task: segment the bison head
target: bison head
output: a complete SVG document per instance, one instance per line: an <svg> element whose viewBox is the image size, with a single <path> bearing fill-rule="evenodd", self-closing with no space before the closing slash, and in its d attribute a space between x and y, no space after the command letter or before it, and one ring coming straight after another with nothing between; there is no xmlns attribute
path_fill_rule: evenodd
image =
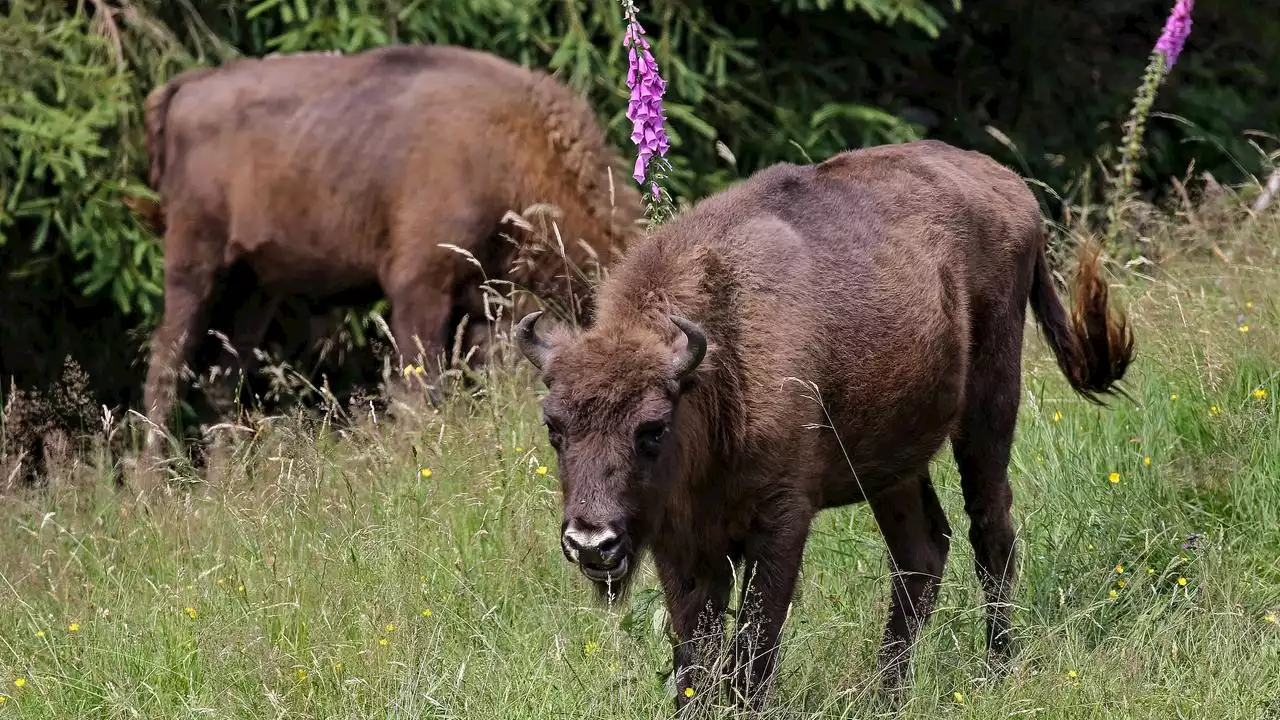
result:
<svg viewBox="0 0 1280 720"><path fill-rule="evenodd" d="M676 447L675 427L683 386L705 356L706 336L696 324L678 316L666 316L660 324L597 328L574 336L560 335L550 341L540 338L533 328L541 312L528 314L515 328L515 341L526 358L540 370L549 391L542 405L549 441L557 453L564 511L561 529L561 550L602 593L622 594L656 524L656 508L667 493L664 483L671 477Z"/></svg>

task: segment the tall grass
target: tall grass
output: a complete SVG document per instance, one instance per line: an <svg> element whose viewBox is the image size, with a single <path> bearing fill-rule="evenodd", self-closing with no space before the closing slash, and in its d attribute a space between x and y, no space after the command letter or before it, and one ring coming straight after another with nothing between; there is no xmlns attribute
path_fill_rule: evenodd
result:
<svg viewBox="0 0 1280 720"><path fill-rule="evenodd" d="M493 364L471 376L479 391L454 395L439 412L392 401L397 421L388 423L382 402L277 418L221 426L215 452L200 473L174 458L179 478L164 496L137 496L116 487L118 421L104 416L103 436L54 467L46 487L18 489L0 499L0 718L157 717L653 718L670 716L673 690L664 610L651 567L644 567L635 592L618 607L605 608L559 553L559 492L528 366ZM890 599L886 552L867 507L824 511L810 536L798 592L785 632L779 691L768 718L920 717L1019 718L1280 718L1280 299L1279 217L1245 215L1229 196L1195 204L1187 196L1179 217L1154 224L1166 263L1127 274L1112 293L1131 313L1139 350L1127 384L1131 400L1095 408L1073 395L1032 326L1027 324L1023 402L1011 467L1020 548L1016 624L1020 652L1012 675L993 677L985 664L984 617L954 464L946 451L935 460L934 478L955 532L938 609L918 641L909 696L894 710L875 701L875 660ZM1135 203L1126 193L1105 210L1112 220ZM282 368L279 386L296 384Z"/></svg>
<svg viewBox="0 0 1280 720"><path fill-rule="evenodd" d="M83 453L56 467L47 488L17 491L0 499L0 717L258 717L655 718L671 714L670 656L653 572L646 566L635 593L622 607L603 608L558 551L559 489L537 409L537 387L525 366L486 370L476 397L455 396L439 413L405 408L395 423L367 414L341 426L318 417L261 418L224 442L204 473L191 475L165 498L141 498L116 489L107 450ZM1280 228L1273 216L1235 227L1230 264L1198 254L1114 288L1134 319L1139 345L1128 390L1135 400L1095 409L1072 395L1040 339L1028 324L1022 410L1011 468L1020 546L1017 625L1022 651L1012 676L990 679L984 663L983 616L954 466L946 452L935 461L934 475L956 535L937 613L922 636L902 717L1201 717L1257 719L1280 703L1280 425L1280 281L1274 241ZM779 693L769 718L880 717L870 692L889 590L885 550L865 505L823 512L809 541L798 597L786 627Z"/></svg>

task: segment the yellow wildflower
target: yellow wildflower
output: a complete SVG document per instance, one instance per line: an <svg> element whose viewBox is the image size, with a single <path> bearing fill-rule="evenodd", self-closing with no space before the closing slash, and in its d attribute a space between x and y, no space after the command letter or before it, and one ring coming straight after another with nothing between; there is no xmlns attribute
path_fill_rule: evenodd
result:
<svg viewBox="0 0 1280 720"><path fill-rule="evenodd" d="M71 632L78 632L80 629L80 624L77 622L73 622L68 625L68 630Z"/></svg>
<svg viewBox="0 0 1280 720"><path fill-rule="evenodd" d="M1055 411L1053 417L1053 422L1057 423L1061 421L1063 416L1062 416L1061 412Z"/></svg>
<svg viewBox="0 0 1280 720"><path fill-rule="evenodd" d="M691 687L687 687L683 692L686 697L690 698L694 697L695 693L694 689Z"/></svg>
<svg viewBox="0 0 1280 720"><path fill-rule="evenodd" d="M1143 461L1144 468L1145 467L1150 467L1151 463L1151 457L1149 456L1144 456Z"/></svg>
<svg viewBox="0 0 1280 720"><path fill-rule="evenodd" d="M427 609L422 610L421 614L423 618L428 618L432 617L433 613L430 608L425 608Z"/></svg>
<svg viewBox="0 0 1280 720"><path fill-rule="evenodd" d="M422 478L426 479L431 477L433 473L431 468L423 468L419 471Z"/></svg>
<svg viewBox="0 0 1280 720"><path fill-rule="evenodd" d="M1253 302L1248 300L1245 304L1245 308L1248 309L1252 309L1253 307Z"/></svg>
<svg viewBox="0 0 1280 720"><path fill-rule="evenodd" d="M189 618L195 620L198 616L198 611L193 607L187 607L183 610L188 616Z"/></svg>
<svg viewBox="0 0 1280 720"><path fill-rule="evenodd" d="M585 643L583 652L585 656L590 656L598 651L598 643L594 640L589 640Z"/></svg>
<svg viewBox="0 0 1280 720"><path fill-rule="evenodd" d="M515 447L514 450L517 453L522 453L524 452L524 448L520 447Z"/></svg>
<svg viewBox="0 0 1280 720"><path fill-rule="evenodd" d="M305 681L307 677L307 674L305 670L301 668L296 668L296 674L297 680L300 682Z"/></svg>
<svg viewBox="0 0 1280 720"><path fill-rule="evenodd" d="M245 592L245 587L243 584L239 584L241 585L238 585L237 590L240 594Z"/></svg>
<svg viewBox="0 0 1280 720"><path fill-rule="evenodd" d="M961 692L958 691L953 693L954 700L957 704L964 705L965 703L965 695Z"/></svg>
<svg viewBox="0 0 1280 720"><path fill-rule="evenodd" d="M544 465L536 468L535 472L540 475L546 475L548 471L548 467Z"/></svg>
<svg viewBox="0 0 1280 720"><path fill-rule="evenodd" d="M379 638L378 642L380 646L387 646L389 642L387 638L383 637Z"/></svg>
<svg viewBox="0 0 1280 720"><path fill-rule="evenodd" d="M1121 479L1120 473L1116 472L1111 472L1108 476L1108 481L1113 484L1119 483Z"/></svg>
<svg viewBox="0 0 1280 720"><path fill-rule="evenodd" d="M1275 612L1268 612L1263 615L1263 621L1273 624L1277 624L1280 623L1280 619L1279 621Z"/></svg>
<svg viewBox="0 0 1280 720"><path fill-rule="evenodd" d="M1268 392L1265 388L1258 388L1253 391L1252 395L1255 399L1262 400L1266 399Z"/></svg>
<svg viewBox="0 0 1280 720"><path fill-rule="evenodd" d="M1186 586L1188 582L1186 578L1184 577L1179 577L1177 580L1177 584L1180 586Z"/></svg>
<svg viewBox="0 0 1280 720"><path fill-rule="evenodd" d="M1127 581L1123 579L1119 579L1116 583L1118 587L1122 589L1126 587L1127 585Z"/></svg>
<svg viewBox="0 0 1280 720"><path fill-rule="evenodd" d="M1074 680L1078 678L1078 673L1074 670L1070 670L1067 674L1068 679Z"/></svg>
<svg viewBox="0 0 1280 720"><path fill-rule="evenodd" d="M1147 574L1150 575L1154 575L1155 571L1153 567L1148 567L1147 570Z"/></svg>
<svg viewBox="0 0 1280 720"><path fill-rule="evenodd" d="M344 664L341 662L336 662L333 667L336 672L341 673L344 668Z"/></svg>
<svg viewBox="0 0 1280 720"><path fill-rule="evenodd" d="M1114 601L1118 598L1118 594L1117 590L1113 589L1109 591L1109 598Z"/></svg>
<svg viewBox="0 0 1280 720"><path fill-rule="evenodd" d="M1210 415L1215 417L1221 414L1220 408L1216 405L1211 405L1209 412Z"/></svg>
<svg viewBox="0 0 1280 720"><path fill-rule="evenodd" d="M1238 331L1241 333L1248 333L1250 329L1248 325L1244 323L1244 325L1239 326Z"/></svg>
<svg viewBox="0 0 1280 720"><path fill-rule="evenodd" d="M1123 565L1119 564L1118 563L1115 567L1115 572L1118 574L1123 574L1125 571Z"/></svg>
<svg viewBox="0 0 1280 720"><path fill-rule="evenodd" d="M43 630L39 630L35 633L38 638L42 638L46 637L46 632Z"/></svg>
<svg viewBox="0 0 1280 720"><path fill-rule="evenodd" d="M395 631L396 627L394 624L387 624L385 627L385 632L390 633L394 631Z"/></svg>
<svg viewBox="0 0 1280 720"><path fill-rule="evenodd" d="M1086 546L1086 550L1089 551L1093 551L1097 548L1091 543Z"/></svg>
<svg viewBox="0 0 1280 720"><path fill-rule="evenodd" d="M7 696L0 694L0 705L2 705L8 700Z"/></svg>
<svg viewBox="0 0 1280 720"><path fill-rule="evenodd" d="M23 688L27 682L25 678L19 677L13 681L14 686L18 688Z"/></svg>
<svg viewBox="0 0 1280 720"><path fill-rule="evenodd" d="M1171 401L1175 402L1177 401L1179 397L1177 393L1175 393L1170 396Z"/></svg>

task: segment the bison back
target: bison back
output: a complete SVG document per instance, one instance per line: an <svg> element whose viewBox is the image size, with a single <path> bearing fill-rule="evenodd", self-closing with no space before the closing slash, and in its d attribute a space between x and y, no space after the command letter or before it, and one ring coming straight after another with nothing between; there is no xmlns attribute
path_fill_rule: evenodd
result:
<svg viewBox="0 0 1280 720"><path fill-rule="evenodd" d="M526 99L535 74L495 57L458 48L396 47L350 56L303 55L237 62L186 87L170 103L165 193L168 215L188 209L226 225L226 263L247 260L265 281L282 289L322 295L375 281L399 229L414 235L412 241L464 243L461 237L431 237L431 229L443 212L499 217L513 199L501 177L528 138L513 138L501 125Z"/></svg>
<svg viewBox="0 0 1280 720"><path fill-rule="evenodd" d="M775 165L736 187L706 200L663 233L672 243L708 244L727 257L736 303L733 336L757 438L786 438L790 447L805 447L804 425L833 422L842 429L844 447L828 444L813 450L847 472L846 451L869 483L877 473L888 477L926 461L954 428L963 404L975 331L989 332L1010 313L1025 307L1039 227L1038 205L1016 175L984 157L932 141L852 151L813 166ZM803 393L786 391L786 377L817 384L824 407Z"/></svg>

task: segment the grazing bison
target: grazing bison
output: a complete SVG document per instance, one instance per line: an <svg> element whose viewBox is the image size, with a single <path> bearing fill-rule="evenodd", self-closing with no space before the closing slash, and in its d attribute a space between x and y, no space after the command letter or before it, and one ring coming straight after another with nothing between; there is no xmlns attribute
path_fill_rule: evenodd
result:
<svg viewBox="0 0 1280 720"><path fill-rule="evenodd" d="M988 647L994 661L1008 655L1015 540L1007 469L1019 402L1024 313L1028 301L1073 389L1096 403L1122 377L1133 351L1124 315L1111 316L1095 256L1081 263L1075 278L1076 306L1069 318L1052 285L1037 204L1017 175L983 155L927 140L842 153L811 167L780 163L700 203L630 249L599 289L597 320L580 334L561 328L536 333L536 311L516 326L515 339L549 389L542 406L550 444L557 450L563 497L562 551L603 593L623 593L643 552L652 551L676 635L677 709L706 689L707 648L695 639L720 637L733 575L729 561L746 568L742 608L753 612L754 640L736 634L734 679L739 701L759 706L772 682L781 627L796 583L811 522L818 510L866 500L886 540L893 569L892 604L879 661L887 688L900 687L916 633L930 614L949 549L950 528L931 483L929 462L949 437L958 463L977 569L988 605Z"/></svg>
<svg viewBox="0 0 1280 720"><path fill-rule="evenodd" d="M392 46L349 56L310 54L246 60L184 72L149 94L146 110L151 185L162 197L163 209L134 203L135 209L165 231L165 311L155 335L144 395L149 419L163 426L176 396L176 372L205 334L210 299L229 276L253 281L231 293L249 299L249 287L262 288L263 303L237 312L234 344L252 348L265 332L281 296L312 302L351 302L382 293L390 300L393 336L404 358L434 358L451 338L450 320L466 312L472 321L484 323L482 280L502 279L572 306L567 314L581 320L590 315L589 281L580 270L595 258L604 266L638 228L640 195L631 182L613 183L613 169L625 171L626 163L608 144L588 103L553 78L481 52L446 46ZM548 221L508 216L536 206L556 208L557 235Z"/></svg>

